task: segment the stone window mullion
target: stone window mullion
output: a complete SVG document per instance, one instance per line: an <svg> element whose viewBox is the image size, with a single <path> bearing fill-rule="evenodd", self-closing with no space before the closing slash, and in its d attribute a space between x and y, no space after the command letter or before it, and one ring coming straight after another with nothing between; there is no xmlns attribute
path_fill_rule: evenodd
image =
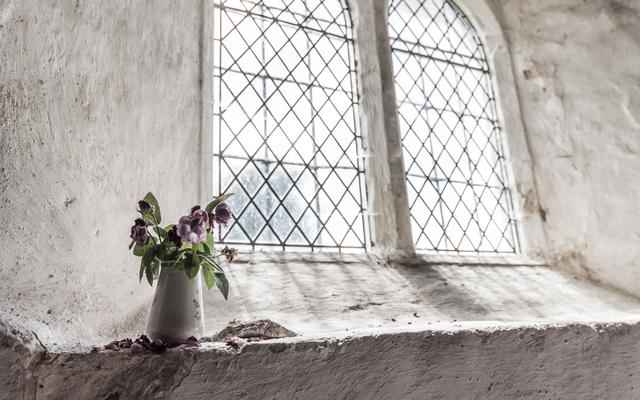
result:
<svg viewBox="0 0 640 400"><path fill-rule="evenodd" d="M360 87L360 118L366 148L365 157L371 231L372 251L379 254L411 259L415 254L410 222L409 209L402 153L402 146L396 105L393 68L387 29L387 17L388 3L384 0L351 0L352 13Z"/></svg>

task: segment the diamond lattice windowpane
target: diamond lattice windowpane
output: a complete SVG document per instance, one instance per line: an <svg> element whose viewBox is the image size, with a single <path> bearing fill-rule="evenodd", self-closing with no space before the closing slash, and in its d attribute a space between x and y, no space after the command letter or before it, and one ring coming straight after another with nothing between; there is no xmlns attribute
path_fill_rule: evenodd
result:
<svg viewBox="0 0 640 400"><path fill-rule="evenodd" d="M235 192L229 202L237 216L228 229L219 231L217 240L230 244L247 244L253 247L275 245L283 249L296 248L364 251L368 240L368 225L365 217L366 193L361 153L362 142L357 121L357 89L351 21L344 0L216 0L215 4L214 61L214 194Z"/></svg>
<svg viewBox="0 0 640 400"><path fill-rule="evenodd" d="M488 65L481 42L471 23L450 0L392 0L389 12L389 31L392 51L400 127L402 139L413 236L417 250L428 251L500 253L513 253L518 251L518 240L506 173L505 162Z"/></svg>

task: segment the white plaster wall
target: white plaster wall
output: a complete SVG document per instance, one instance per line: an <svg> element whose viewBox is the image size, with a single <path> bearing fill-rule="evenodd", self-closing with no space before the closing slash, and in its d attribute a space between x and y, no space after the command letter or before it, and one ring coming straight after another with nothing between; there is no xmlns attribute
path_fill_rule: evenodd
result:
<svg viewBox="0 0 640 400"><path fill-rule="evenodd" d="M534 166L540 213L543 218L550 260L554 265L571 270L640 296L640 245L640 215L637 211L640 203L640 96L640 0L593 1L573 0L499 0L513 59L522 112Z"/></svg>
<svg viewBox="0 0 640 400"><path fill-rule="evenodd" d="M200 120L199 58L200 2L148 1L74 1L0 0L0 250L0 310L10 314L27 316L69 333L94 328L97 314L103 323L121 316L150 296L151 288L137 282L137 259L127 251L129 227L136 216L136 201L148 190L154 191L164 207L166 219L177 218L197 197Z"/></svg>

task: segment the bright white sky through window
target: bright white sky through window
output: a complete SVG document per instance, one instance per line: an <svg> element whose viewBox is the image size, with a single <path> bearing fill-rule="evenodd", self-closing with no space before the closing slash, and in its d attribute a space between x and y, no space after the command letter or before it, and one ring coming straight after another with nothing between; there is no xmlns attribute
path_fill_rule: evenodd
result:
<svg viewBox="0 0 640 400"><path fill-rule="evenodd" d="M490 253L512 253L517 251L518 241L509 189L500 129L489 69L481 42L471 23L450 0L392 0L389 12L389 29L393 58L400 127L402 139L413 236L417 250L430 251Z"/></svg>
<svg viewBox="0 0 640 400"><path fill-rule="evenodd" d="M229 201L237 217L228 230L221 231L219 239L230 244L256 247L275 246L281 249L334 250L362 251L366 248L368 229L366 218L366 193L361 155L362 143L358 125L355 63L350 19L344 3L340 1L230 1L215 1L214 18L214 141L213 176L215 193L230 192L236 193Z"/></svg>

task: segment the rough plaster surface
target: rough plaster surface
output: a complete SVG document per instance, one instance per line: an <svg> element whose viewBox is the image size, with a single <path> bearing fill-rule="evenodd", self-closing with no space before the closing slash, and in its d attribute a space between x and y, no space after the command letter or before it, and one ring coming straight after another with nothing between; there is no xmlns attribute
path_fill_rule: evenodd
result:
<svg viewBox="0 0 640 400"><path fill-rule="evenodd" d="M128 229L136 215L135 205L144 190L154 191L165 208L165 218L177 218L197 195L196 165L185 163L189 155L198 153L200 98L198 82L199 64L199 5L195 3L120 1L115 2L0 0L0 226L1 255L0 260L0 310L45 322L67 332L95 329L96 314L106 321L130 310L132 306L150 298L151 289L138 286L134 274L136 261L127 250Z"/></svg>
<svg viewBox="0 0 640 400"><path fill-rule="evenodd" d="M638 207L640 203L640 187L636 183L640 175L640 74L637 67L640 51L640 0L595 1L563 0L526 1L522 0L499 0L504 15L506 35L510 43L522 111L536 176L539 204L529 204L530 208L538 208L543 217L550 262L615 286L640 296L640 269L637 262L640 257Z"/></svg>

